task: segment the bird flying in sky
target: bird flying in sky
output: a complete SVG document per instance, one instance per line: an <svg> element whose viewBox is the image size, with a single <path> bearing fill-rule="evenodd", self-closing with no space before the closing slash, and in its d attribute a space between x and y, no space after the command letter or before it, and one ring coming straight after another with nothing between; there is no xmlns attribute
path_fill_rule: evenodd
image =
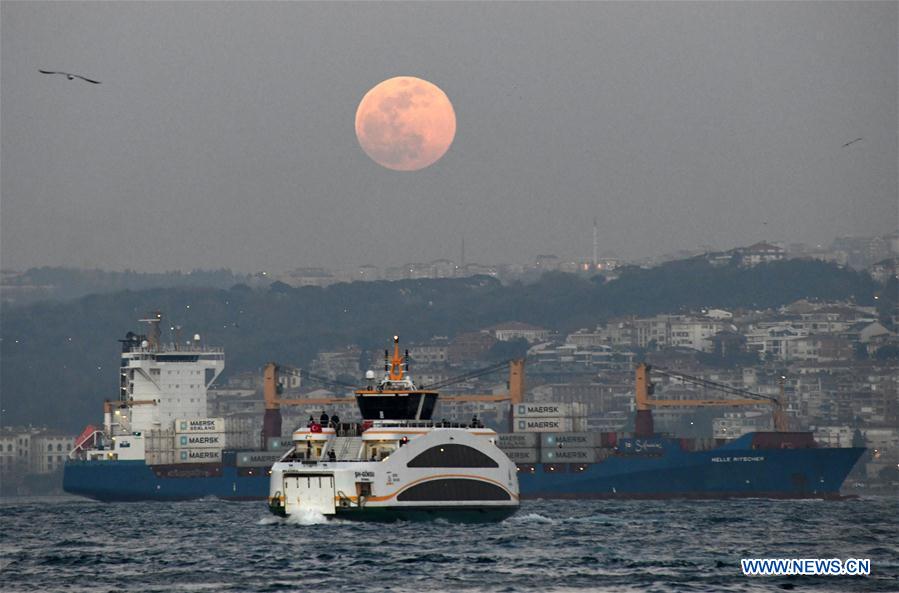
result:
<svg viewBox="0 0 899 593"><path fill-rule="evenodd" d="M864 139L860 137L860 138L855 139L842 145L843 148L847 147L853 144L862 140Z"/></svg>
<svg viewBox="0 0 899 593"><path fill-rule="evenodd" d="M66 76L70 80L77 78L93 84L101 84L100 81L93 80L79 75L65 72L47 71L39 69L39 72L46 74L57 74Z"/></svg>

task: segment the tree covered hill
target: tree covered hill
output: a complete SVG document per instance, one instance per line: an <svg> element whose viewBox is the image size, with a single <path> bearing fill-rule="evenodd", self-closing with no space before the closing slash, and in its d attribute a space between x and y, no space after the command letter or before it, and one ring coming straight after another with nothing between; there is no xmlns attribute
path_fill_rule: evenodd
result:
<svg viewBox="0 0 899 593"><path fill-rule="evenodd" d="M164 326L181 325L185 340L198 332L206 343L226 348L226 374L258 369L269 360L306 367L317 352L354 343L365 349L381 349L395 333L406 343L425 340L435 335L450 336L514 319L564 332L594 325L613 316L683 312L705 307L762 309L779 306L801 298L828 300L853 299L860 304L871 304L879 286L866 275L821 262L792 260L743 269L736 266L714 267L702 259L673 262L652 269L626 268L617 279L607 282L600 276L590 279L559 273L548 273L532 284L503 285L490 277L339 284L324 288L293 288L277 282L265 289L252 289L240 283L230 288L170 288L91 295L73 301L2 308L0 314L0 399L3 425L33 423L74 431L100 419L102 400L117 397L119 346L117 342L128 331L143 331L137 320L152 311L164 312Z"/></svg>
<svg viewBox="0 0 899 593"><path fill-rule="evenodd" d="M112 271L58 267L38 267L4 279L3 304L24 305L46 300L67 300L93 294L126 290L142 290L173 287L211 287L226 288L238 283L252 280L249 276L237 274L228 269L210 270L195 270L184 273L179 271L161 272Z"/></svg>

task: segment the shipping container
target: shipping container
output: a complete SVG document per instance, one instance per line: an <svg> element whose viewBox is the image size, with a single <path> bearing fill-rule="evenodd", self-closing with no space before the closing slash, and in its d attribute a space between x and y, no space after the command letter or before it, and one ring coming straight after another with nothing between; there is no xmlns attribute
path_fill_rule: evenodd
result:
<svg viewBox="0 0 899 593"><path fill-rule="evenodd" d="M222 453L221 449L181 449L175 453L175 463L209 463L220 462L222 458Z"/></svg>
<svg viewBox="0 0 899 593"><path fill-rule="evenodd" d="M551 403L529 403L515 404L513 409L515 418L537 418L582 417L586 416L586 405L579 403Z"/></svg>
<svg viewBox="0 0 899 593"><path fill-rule="evenodd" d="M503 449L503 453L512 461L516 463L537 463L539 459L538 448L517 449L511 448L509 449Z"/></svg>
<svg viewBox="0 0 899 593"><path fill-rule="evenodd" d="M172 451L174 448L174 431L170 430L160 431L162 430L152 430L145 433L146 435L146 452L167 451Z"/></svg>
<svg viewBox="0 0 899 593"><path fill-rule="evenodd" d="M216 417L218 418L184 419L175 420L174 423L175 432L179 434L184 433L223 433L225 430L225 422L224 418Z"/></svg>
<svg viewBox="0 0 899 593"><path fill-rule="evenodd" d="M291 437L269 437L266 444L266 451L284 451L293 446Z"/></svg>
<svg viewBox="0 0 899 593"><path fill-rule="evenodd" d="M594 463L596 460L596 450L593 448L564 448L546 449L541 450L541 463Z"/></svg>
<svg viewBox="0 0 899 593"><path fill-rule="evenodd" d="M534 418L515 418L514 425L515 432L573 432L573 423L571 418L546 418L536 417Z"/></svg>
<svg viewBox="0 0 899 593"><path fill-rule="evenodd" d="M269 467L280 460L284 453L279 452L241 452L237 454L236 467L261 467L259 466Z"/></svg>
<svg viewBox="0 0 899 593"><path fill-rule="evenodd" d="M581 432L566 432L562 433L544 433L540 435L542 448L554 448L560 446L580 448L589 448L601 446L601 437L600 433Z"/></svg>
<svg viewBox="0 0 899 593"><path fill-rule="evenodd" d="M169 450L167 451L147 451L145 457L145 463L148 465L163 465L175 463L175 457L174 450Z"/></svg>
<svg viewBox="0 0 899 593"><path fill-rule="evenodd" d="M259 449L260 437L258 433L240 432L229 432L225 434L225 448L232 449Z"/></svg>
<svg viewBox="0 0 899 593"><path fill-rule="evenodd" d="M175 448L179 449L190 448L216 448L221 449L225 447L225 435L218 433L183 433L175 435L174 440Z"/></svg>
<svg viewBox="0 0 899 593"><path fill-rule="evenodd" d="M261 429L262 423L260 418L255 418L235 416L224 417L225 433L238 432L257 432Z"/></svg>
<svg viewBox="0 0 899 593"><path fill-rule="evenodd" d="M534 448L538 446L539 442L539 435L536 433L505 433L497 435L496 443L498 447L502 449L511 448Z"/></svg>

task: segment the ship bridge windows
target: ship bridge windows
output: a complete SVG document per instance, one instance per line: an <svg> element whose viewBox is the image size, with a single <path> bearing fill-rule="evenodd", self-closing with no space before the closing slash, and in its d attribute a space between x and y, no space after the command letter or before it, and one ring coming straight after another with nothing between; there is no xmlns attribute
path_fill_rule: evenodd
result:
<svg viewBox="0 0 899 593"><path fill-rule="evenodd" d="M454 479L437 479L418 484L406 489L397 496L397 501L481 501L485 500L506 501L511 499L510 494L502 488L491 483L478 480L453 478Z"/></svg>
<svg viewBox="0 0 899 593"><path fill-rule="evenodd" d="M407 466L414 468L498 468L498 463L487 455L469 446L458 444L442 444L428 449L411 460Z"/></svg>
<svg viewBox="0 0 899 593"><path fill-rule="evenodd" d="M159 362L197 362L199 358L197 355L169 354L163 354L156 357Z"/></svg>

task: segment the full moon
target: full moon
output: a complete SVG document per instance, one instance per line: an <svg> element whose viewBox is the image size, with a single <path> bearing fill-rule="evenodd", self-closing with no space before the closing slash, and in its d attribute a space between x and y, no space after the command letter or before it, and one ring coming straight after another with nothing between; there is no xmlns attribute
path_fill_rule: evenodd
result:
<svg viewBox="0 0 899 593"><path fill-rule="evenodd" d="M400 171L413 171L425 168L437 161L446 153L453 141L456 129L456 118L452 104L444 92L437 86L425 80L408 76L400 76L383 81L367 92L358 106L355 119L355 130L360 146L372 160L389 169Z"/></svg>

